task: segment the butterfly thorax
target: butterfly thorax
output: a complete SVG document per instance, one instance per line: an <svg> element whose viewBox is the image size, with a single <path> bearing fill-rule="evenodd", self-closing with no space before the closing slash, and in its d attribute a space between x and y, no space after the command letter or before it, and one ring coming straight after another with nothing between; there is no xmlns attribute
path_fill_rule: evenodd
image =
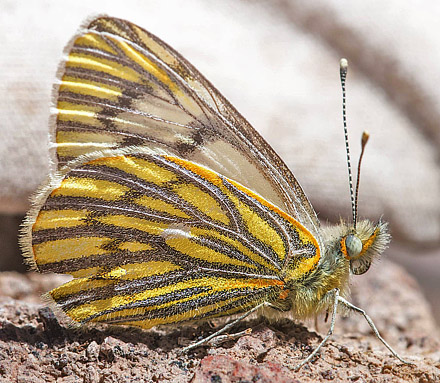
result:
<svg viewBox="0 0 440 383"><path fill-rule="evenodd" d="M358 275L366 272L369 268L374 259L378 258L388 244L390 236L387 231L387 224L380 222L376 224L366 220L358 222L356 231L352 226L342 222L338 225L326 227L323 231L324 246L321 259L315 268L298 278L287 279L287 288L289 292L290 310L295 318L306 318L328 309L332 302L332 295L326 294L337 287L340 291L341 296L347 296L349 292L349 280L350 274Z"/></svg>

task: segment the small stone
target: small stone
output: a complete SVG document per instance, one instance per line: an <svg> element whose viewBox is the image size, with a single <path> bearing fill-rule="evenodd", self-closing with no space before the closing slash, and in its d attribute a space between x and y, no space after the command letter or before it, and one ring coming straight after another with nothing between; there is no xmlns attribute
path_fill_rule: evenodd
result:
<svg viewBox="0 0 440 383"><path fill-rule="evenodd" d="M89 366L87 369L87 370L84 375L84 383L98 383L100 379L99 373L95 366Z"/></svg>
<svg viewBox="0 0 440 383"><path fill-rule="evenodd" d="M41 307L38 311L41 321L43 322L44 328L47 333L48 338L51 340L58 338L63 337L64 333L64 329L60 325L55 315L52 310L48 307Z"/></svg>
<svg viewBox="0 0 440 383"><path fill-rule="evenodd" d="M100 347L100 356L107 361L110 362L114 361L115 357L124 354L120 344L121 342L118 340L112 337L105 337L104 341Z"/></svg>
<svg viewBox="0 0 440 383"><path fill-rule="evenodd" d="M78 377L72 376L66 376L62 377L59 377L56 381L56 383L77 383L78 381Z"/></svg>
<svg viewBox="0 0 440 383"><path fill-rule="evenodd" d="M68 359L66 354L62 354L59 358L53 361L53 364L56 369L61 370L65 367L66 367L68 363Z"/></svg>
<svg viewBox="0 0 440 383"><path fill-rule="evenodd" d="M86 351L86 355L89 359L90 360L94 361L98 359L100 350L100 346L98 345L96 341L92 341L87 347Z"/></svg>

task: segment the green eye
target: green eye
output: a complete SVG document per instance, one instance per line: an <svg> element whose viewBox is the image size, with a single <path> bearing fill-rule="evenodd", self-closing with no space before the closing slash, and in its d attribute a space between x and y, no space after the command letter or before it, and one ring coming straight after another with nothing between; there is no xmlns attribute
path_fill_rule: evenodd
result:
<svg viewBox="0 0 440 383"><path fill-rule="evenodd" d="M346 237L345 241L346 251L347 249L347 254L350 260L355 259L358 257L361 252L363 248L363 245L361 240L356 236L352 234L351 234Z"/></svg>

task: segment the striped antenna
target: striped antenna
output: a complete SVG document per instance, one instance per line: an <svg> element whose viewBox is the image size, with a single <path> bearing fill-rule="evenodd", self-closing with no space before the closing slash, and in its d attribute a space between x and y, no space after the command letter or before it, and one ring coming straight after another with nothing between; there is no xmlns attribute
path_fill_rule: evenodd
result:
<svg viewBox="0 0 440 383"><path fill-rule="evenodd" d="M354 228L356 228L356 220L357 218L355 198L354 194L352 176L350 155L348 135L346 116L346 92L345 88L346 78L348 67L348 62L344 57L340 61L340 76L342 91L342 106L343 122L345 141L347 158L347 162L349 179L349 183L351 202L352 208L353 220Z"/></svg>

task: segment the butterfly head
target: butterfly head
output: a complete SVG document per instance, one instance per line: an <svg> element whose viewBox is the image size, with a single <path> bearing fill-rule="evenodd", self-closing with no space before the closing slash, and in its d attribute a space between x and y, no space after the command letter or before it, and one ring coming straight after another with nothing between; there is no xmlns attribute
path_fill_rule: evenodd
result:
<svg viewBox="0 0 440 383"><path fill-rule="evenodd" d="M340 250L343 255L350 263L350 269L353 274L357 275L364 274L370 267L373 261L378 258L388 245L390 238L388 231L387 223L380 221L375 225L371 221L365 220L357 223L356 229L353 228L348 230L347 234L343 235L340 240Z"/></svg>

